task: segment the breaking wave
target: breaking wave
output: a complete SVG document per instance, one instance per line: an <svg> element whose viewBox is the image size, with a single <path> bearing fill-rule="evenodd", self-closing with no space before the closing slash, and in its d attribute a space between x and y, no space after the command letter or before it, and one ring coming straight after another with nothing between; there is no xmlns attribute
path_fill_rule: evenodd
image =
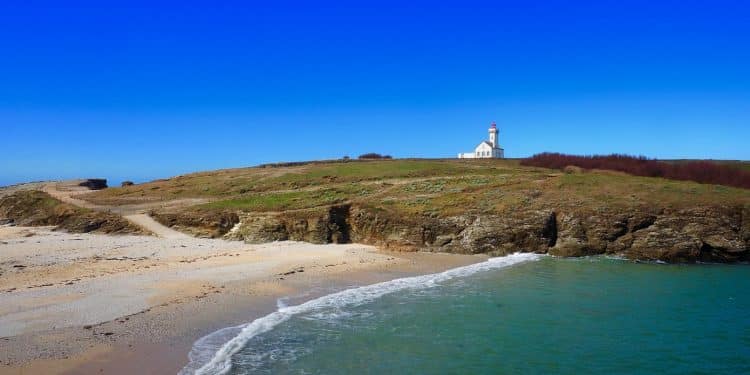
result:
<svg viewBox="0 0 750 375"><path fill-rule="evenodd" d="M277 311L244 325L225 328L202 338L195 343L189 355L190 363L180 371L180 375L226 374L232 368L232 356L240 351L252 338L270 331L280 324L297 315L325 309L358 306L395 292L412 289L422 289L435 287L448 280L464 277L480 272L508 267L516 264L541 259L541 255L525 253L517 253L508 256L490 259L484 262L456 268L440 273L398 279L366 286L354 288L331 294L294 306L287 306L283 301L279 302Z"/></svg>

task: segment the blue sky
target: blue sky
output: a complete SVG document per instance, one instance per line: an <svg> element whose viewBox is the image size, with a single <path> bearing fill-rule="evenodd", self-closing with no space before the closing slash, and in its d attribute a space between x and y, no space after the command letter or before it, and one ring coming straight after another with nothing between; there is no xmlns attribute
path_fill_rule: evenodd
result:
<svg viewBox="0 0 750 375"><path fill-rule="evenodd" d="M338 2L141 2L135 1L81 2L21 1L0 3L0 132L0 185L31 180L93 176L140 181L200 170L246 166L267 162L331 158L378 151L400 157L452 157L485 139L487 126L495 120L501 128L501 141L509 157L525 157L544 150L581 154L618 152L664 158L750 159L750 5L743 1L476 1L455 2L388 1Z"/></svg>

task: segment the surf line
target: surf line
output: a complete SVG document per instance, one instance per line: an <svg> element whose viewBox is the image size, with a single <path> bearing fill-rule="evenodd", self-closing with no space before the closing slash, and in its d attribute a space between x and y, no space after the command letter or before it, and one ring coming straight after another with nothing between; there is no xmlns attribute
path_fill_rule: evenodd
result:
<svg viewBox="0 0 750 375"><path fill-rule="evenodd" d="M178 375L206 375L225 374L231 370L231 357L241 350L252 338L270 331L280 324L299 314L327 308L340 308L350 306L358 306L394 292L411 289L415 290L435 287L448 280L464 277L481 272L509 267L521 263L538 260L542 255L527 253L517 253L506 256L488 259L487 261L466 266L455 268L439 273L396 279L371 285L353 288L320 297L295 306L280 305L277 311L241 326L224 328L197 341L194 345L189 356L190 362ZM226 337L232 337L226 342Z"/></svg>

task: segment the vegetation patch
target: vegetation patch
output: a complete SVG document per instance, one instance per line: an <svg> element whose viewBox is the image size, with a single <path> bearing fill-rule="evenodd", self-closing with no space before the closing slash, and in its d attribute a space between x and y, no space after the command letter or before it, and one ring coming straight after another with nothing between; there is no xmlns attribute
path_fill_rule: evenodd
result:
<svg viewBox="0 0 750 375"><path fill-rule="evenodd" d="M31 191L20 191L0 198L0 219L22 226L54 226L58 229L76 233L86 233L91 232L121 234L143 234L145 230L132 224L120 216L111 213L94 211L81 208L62 202L43 192L30 190Z"/></svg>
<svg viewBox="0 0 750 375"><path fill-rule="evenodd" d="M750 189L750 172L733 165L723 164L706 161L665 162L646 158L615 154L603 156L579 156L554 153L542 153L522 161L521 165L565 170L571 166L583 168L589 170L612 170L627 173L635 176L652 177L659 177L673 180L692 181L705 184L715 184Z"/></svg>
<svg viewBox="0 0 750 375"><path fill-rule="evenodd" d="M289 191L273 193L252 194L244 197L233 199L223 200L202 205L199 208L207 210L223 210L232 209L249 212L263 212L268 211L273 212L304 209L322 206L336 205L350 200L367 196L372 192L372 188L365 186L350 185L332 189L323 189L307 191Z"/></svg>
<svg viewBox="0 0 750 375"><path fill-rule="evenodd" d="M376 153L367 153L362 155L361 156L360 154L359 159L364 160L374 160L389 159L393 159L392 156L388 155L383 155Z"/></svg>

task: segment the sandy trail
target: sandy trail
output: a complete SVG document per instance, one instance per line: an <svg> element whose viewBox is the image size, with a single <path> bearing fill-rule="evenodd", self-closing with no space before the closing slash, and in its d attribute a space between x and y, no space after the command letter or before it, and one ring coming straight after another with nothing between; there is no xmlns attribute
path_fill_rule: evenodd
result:
<svg viewBox="0 0 750 375"><path fill-rule="evenodd" d="M124 218L141 227L148 230L158 236L167 239L183 239L190 238L190 236L165 226L151 218L148 214L143 213L141 214L125 215Z"/></svg>
<svg viewBox="0 0 750 375"><path fill-rule="evenodd" d="M52 183L47 183L42 186L41 190L55 198L66 203L85 208L96 210L107 210L108 207L96 205L92 203L76 198L75 196L89 192L92 192L88 188L76 186L68 182L50 182Z"/></svg>
<svg viewBox="0 0 750 375"><path fill-rule="evenodd" d="M48 183L43 185L42 190L53 197L62 201L76 206L99 211L108 211L121 215L127 220L140 227L145 229L158 236L167 239L180 239L191 238L189 236L165 226L151 218L146 212L153 208L173 204L175 202L163 202L146 204L119 206L108 206L95 204L78 198L76 196L92 192L88 188L77 186L68 182L60 182L58 183Z"/></svg>

